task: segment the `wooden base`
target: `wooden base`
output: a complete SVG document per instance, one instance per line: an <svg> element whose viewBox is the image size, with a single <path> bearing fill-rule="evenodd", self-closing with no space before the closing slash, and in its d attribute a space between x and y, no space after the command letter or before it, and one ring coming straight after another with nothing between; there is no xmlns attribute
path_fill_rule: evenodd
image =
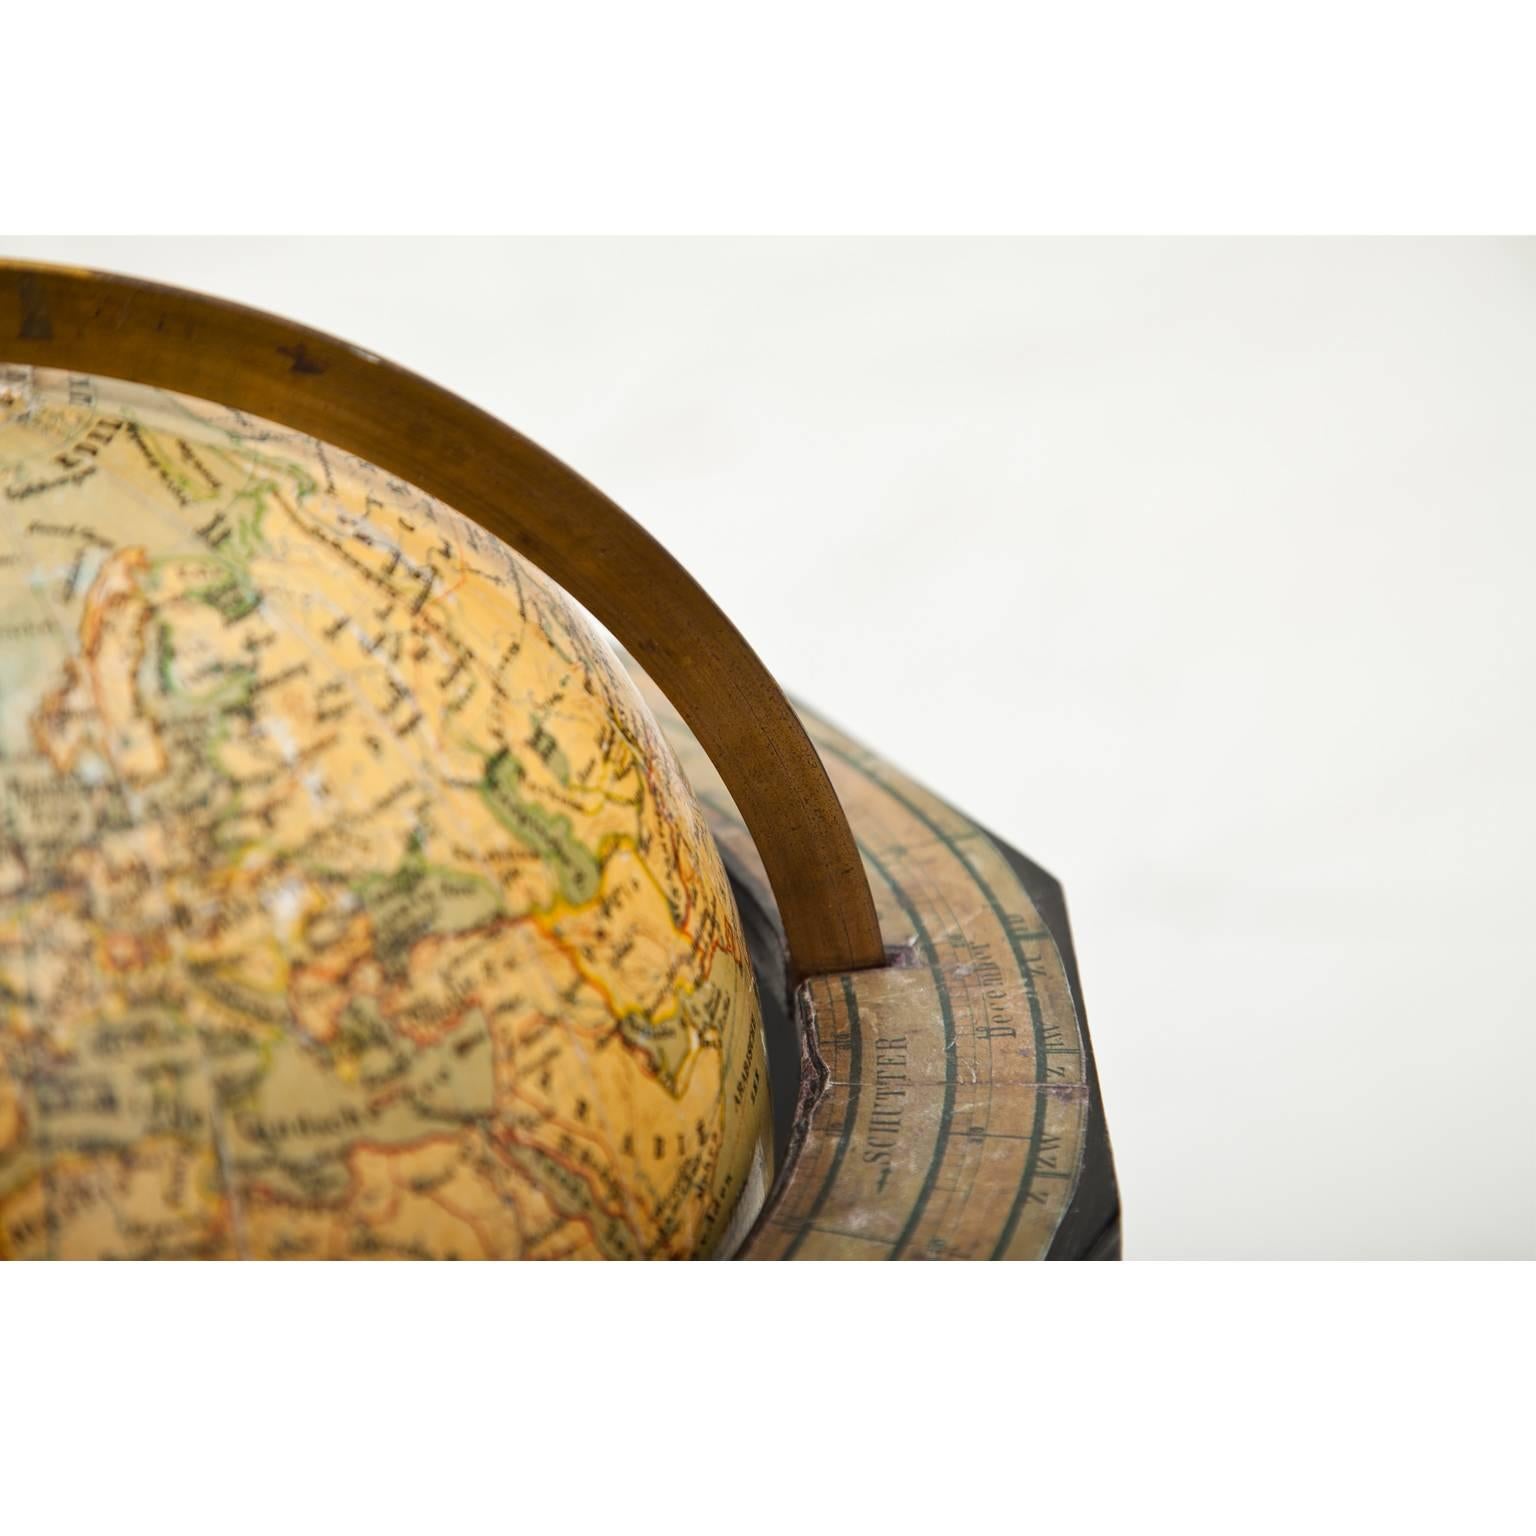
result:
<svg viewBox="0 0 1536 1536"><path fill-rule="evenodd" d="M889 961L885 968L814 977L792 991L787 950L757 850L707 759L675 713L637 669L637 677L701 799L734 884L754 951L775 1085L781 1167L767 1206L739 1253L742 1258L1117 1258L1121 1254L1118 1192L1062 890L1050 875L813 714L799 712L849 815L874 894Z"/></svg>

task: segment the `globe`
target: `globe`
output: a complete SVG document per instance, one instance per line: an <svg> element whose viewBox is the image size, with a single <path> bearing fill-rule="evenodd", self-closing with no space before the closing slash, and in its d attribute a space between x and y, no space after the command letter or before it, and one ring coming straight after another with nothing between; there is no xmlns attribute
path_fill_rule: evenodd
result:
<svg viewBox="0 0 1536 1536"><path fill-rule="evenodd" d="M0 1257L686 1258L729 1253L761 1207L772 1162L762 1024L743 928L718 853L682 771L627 674L593 624L541 573L440 503L332 446L207 402L104 379L13 366L0 373Z"/></svg>

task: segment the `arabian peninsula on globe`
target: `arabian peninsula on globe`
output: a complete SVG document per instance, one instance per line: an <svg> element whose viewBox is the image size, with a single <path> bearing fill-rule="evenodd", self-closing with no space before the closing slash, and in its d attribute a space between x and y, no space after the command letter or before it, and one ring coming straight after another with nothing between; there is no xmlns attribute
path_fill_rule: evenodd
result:
<svg viewBox="0 0 1536 1536"><path fill-rule="evenodd" d="M316 440L198 400L78 375L9 367L0 376L0 1257L689 1257L729 1251L762 1204L772 1164L762 1026L742 925L714 843L670 748L601 636L561 592L515 555L427 496Z"/></svg>

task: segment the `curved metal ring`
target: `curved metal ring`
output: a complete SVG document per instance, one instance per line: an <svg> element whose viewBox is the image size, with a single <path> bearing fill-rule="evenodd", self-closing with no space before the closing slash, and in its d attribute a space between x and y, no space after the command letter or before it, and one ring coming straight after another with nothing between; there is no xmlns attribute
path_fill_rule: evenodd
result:
<svg viewBox="0 0 1536 1536"><path fill-rule="evenodd" d="M820 759L780 688L734 626L684 568L610 499L526 437L441 387L345 342L250 308L169 287L89 270L0 261L0 360L116 377L193 395L295 428L357 455L434 495L523 554L588 608L637 657L697 736L733 796L766 866L796 971L802 976L866 969L886 962L875 910L854 837Z"/></svg>

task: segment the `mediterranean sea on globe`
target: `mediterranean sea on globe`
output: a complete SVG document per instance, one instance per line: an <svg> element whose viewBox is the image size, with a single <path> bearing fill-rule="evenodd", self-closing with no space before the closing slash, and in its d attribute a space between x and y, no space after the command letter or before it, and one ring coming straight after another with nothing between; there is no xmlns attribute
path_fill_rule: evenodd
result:
<svg viewBox="0 0 1536 1536"><path fill-rule="evenodd" d="M570 599L496 540L422 493L315 439L198 400L98 378L0 366L0 1257L687 1257L729 1252L761 1207L772 1162L762 1025L743 930L714 842L676 760L612 651Z"/></svg>

